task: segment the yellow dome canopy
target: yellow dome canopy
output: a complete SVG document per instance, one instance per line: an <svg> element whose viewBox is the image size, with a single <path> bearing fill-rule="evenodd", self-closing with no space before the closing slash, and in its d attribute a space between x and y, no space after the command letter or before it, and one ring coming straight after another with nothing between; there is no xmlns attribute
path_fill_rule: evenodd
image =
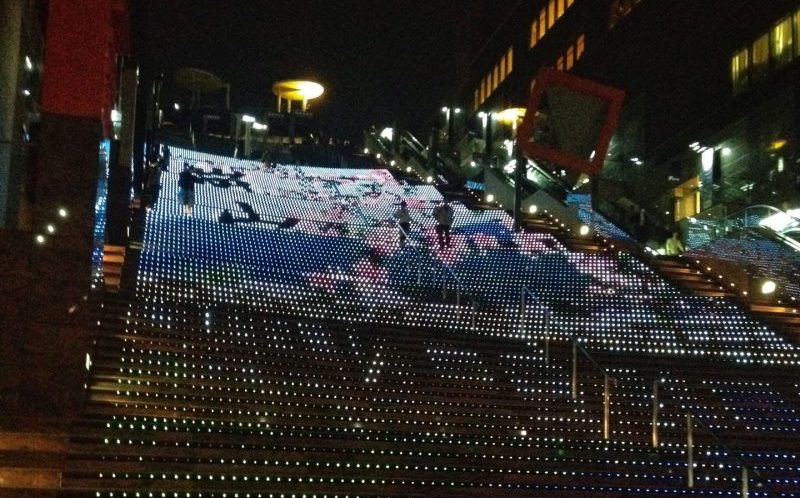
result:
<svg viewBox="0 0 800 498"><path fill-rule="evenodd" d="M280 112L282 100L287 100L288 104L288 110L291 111L291 105L292 101L298 101L302 102L302 110L306 110L308 101L319 97L324 93L324 89L322 85L313 81L303 80L283 80L273 84L272 89L273 93L278 97L278 109Z"/></svg>

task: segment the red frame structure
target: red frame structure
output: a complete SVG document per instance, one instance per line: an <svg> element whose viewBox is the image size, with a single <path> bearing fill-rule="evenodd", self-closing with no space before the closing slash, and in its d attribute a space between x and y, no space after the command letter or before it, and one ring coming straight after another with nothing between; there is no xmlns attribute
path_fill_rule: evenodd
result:
<svg viewBox="0 0 800 498"><path fill-rule="evenodd" d="M590 174L596 173L602 168L612 134L616 128L625 94L624 91L571 75L561 71L546 67L539 70L530 96L526 114L518 129L518 144L529 158L549 161L566 168ZM587 159L531 141L537 112L543 95L546 89L554 86L561 86L578 93L594 97L609 102L609 107L595 147L594 159Z"/></svg>

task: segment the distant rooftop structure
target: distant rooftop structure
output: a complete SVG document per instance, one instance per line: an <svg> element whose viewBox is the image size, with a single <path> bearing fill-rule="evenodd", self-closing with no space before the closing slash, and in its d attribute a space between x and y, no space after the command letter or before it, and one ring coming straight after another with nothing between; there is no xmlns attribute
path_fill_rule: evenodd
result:
<svg viewBox="0 0 800 498"><path fill-rule="evenodd" d="M324 92L324 87L320 84L312 81L304 80L284 80L273 83L272 90L277 97L277 109L280 113L282 109L283 100L287 100L287 111L291 113L293 101L298 101L302 103L302 112L307 110L308 101L320 97Z"/></svg>
<svg viewBox="0 0 800 498"><path fill-rule="evenodd" d="M230 109L230 84L226 82L219 77L207 71L197 68L188 67L177 69L175 77L176 85L192 93L192 108L197 103L201 95L213 93L221 91L225 91L226 109Z"/></svg>

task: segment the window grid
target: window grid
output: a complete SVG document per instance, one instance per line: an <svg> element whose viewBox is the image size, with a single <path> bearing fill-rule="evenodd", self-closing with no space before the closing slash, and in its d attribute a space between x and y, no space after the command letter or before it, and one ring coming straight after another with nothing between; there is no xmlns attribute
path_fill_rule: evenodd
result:
<svg viewBox="0 0 800 498"><path fill-rule="evenodd" d="M733 94L738 93L755 81L767 75L770 70L778 68L789 63L792 59L800 57L800 9L777 21L766 33L762 33L750 44L734 53L731 57L731 79Z"/></svg>
<svg viewBox="0 0 800 498"><path fill-rule="evenodd" d="M511 46L500 58L493 68L481 81L475 92L475 102L474 107L477 109L496 89L508 76L513 70L514 64L513 60L514 56L513 46Z"/></svg>

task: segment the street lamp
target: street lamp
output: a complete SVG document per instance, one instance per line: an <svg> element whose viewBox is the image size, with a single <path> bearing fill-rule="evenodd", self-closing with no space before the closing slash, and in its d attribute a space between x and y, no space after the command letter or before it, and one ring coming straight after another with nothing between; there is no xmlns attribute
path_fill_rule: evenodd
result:
<svg viewBox="0 0 800 498"><path fill-rule="evenodd" d="M492 112L479 111L478 115L482 123L482 135L484 143L484 168L489 165L491 158L491 151L492 147L491 140L490 120L494 117Z"/></svg>
<svg viewBox="0 0 800 498"><path fill-rule="evenodd" d="M452 150L452 148L454 145L454 116L460 114L462 110L457 107L454 108L445 106L441 108L446 117L447 132L448 140L448 144Z"/></svg>

